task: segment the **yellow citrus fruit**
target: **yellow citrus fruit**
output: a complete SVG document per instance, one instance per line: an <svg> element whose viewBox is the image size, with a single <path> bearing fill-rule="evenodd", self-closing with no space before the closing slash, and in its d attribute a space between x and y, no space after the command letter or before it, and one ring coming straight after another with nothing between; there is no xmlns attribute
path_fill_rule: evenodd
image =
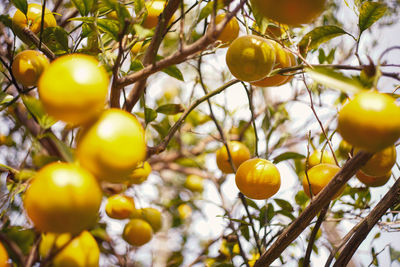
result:
<svg viewBox="0 0 400 267"><path fill-rule="evenodd" d="M361 182L370 187L378 187L382 186L387 183L391 176L391 171L381 176L371 176L366 174L360 170L356 173L356 176Z"/></svg>
<svg viewBox="0 0 400 267"><path fill-rule="evenodd" d="M367 175L372 176L383 176L390 172L396 161L396 157L397 155L395 146L390 146L380 151L375 153L372 157L365 165L360 168L361 171ZM358 153L360 149L356 148L354 150L354 154Z"/></svg>
<svg viewBox="0 0 400 267"><path fill-rule="evenodd" d="M99 263L100 251L97 243L94 237L87 231L83 231L80 235L76 237L71 241L71 234L67 233L58 234L50 233L42 234L42 239L39 248L40 255L44 258L53 250L59 249L69 242L52 260L52 267L98 267Z"/></svg>
<svg viewBox="0 0 400 267"><path fill-rule="evenodd" d="M148 47L150 43L151 42L147 42L145 45L144 42L145 41L138 41L132 46L131 51L133 57L139 56L139 55L144 53L144 52Z"/></svg>
<svg viewBox="0 0 400 267"><path fill-rule="evenodd" d="M123 233L123 237L125 241L134 246L141 246L147 243L152 239L153 233L152 227L151 227L149 223L141 219L132 219L125 225Z"/></svg>
<svg viewBox="0 0 400 267"><path fill-rule="evenodd" d="M48 68L44 71L39 80L38 87L39 97L48 113L55 118L74 125L80 125L88 122L97 117L104 108L108 92L109 78L107 73L95 58L87 55L79 54L71 54L59 58L52 62Z"/></svg>
<svg viewBox="0 0 400 267"><path fill-rule="evenodd" d="M313 196L317 195L332 179L341 169L337 166L332 164L322 163L315 166L307 171L307 175L304 175L302 182L303 187L304 191L309 198L311 196L310 191L310 186L311 184L311 189ZM333 199L339 197L345 188L345 185L333 196ZM306 179L308 174L308 180Z"/></svg>
<svg viewBox="0 0 400 267"><path fill-rule="evenodd" d="M0 267L7 267L9 266L8 261L9 261L9 257L7 251L1 242L0 243Z"/></svg>
<svg viewBox="0 0 400 267"><path fill-rule="evenodd" d="M266 199L271 197L278 192L281 182L280 175L279 171L273 163L267 160L258 158L254 158L246 161L240 165L236 172L235 181L237 186L241 193L250 198L255 199Z"/></svg>
<svg viewBox="0 0 400 267"><path fill-rule="evenodd" d="M372 152L379 151L394 144L398 139L400 135L400 107L396 105L395 100L391 97L385 94L374 91L366 91L358 94L351 100L343 106L338 115L338 131L344 140L353 146Z"/></svg>
<svg viewBox="0 0 400 267"><path fill-rule="evenodd" d="M43 72L49 65L50 63L46 56L39 51L31 50L26 50L17 54L14 59L12 65L12 72L16 80L24 86L28 87L31 86L36 86L37 83L40 76Z"/></svg>
<svg viewBox="0 0 400 267"><path fill-rule="evenodd" d="M135 210L136 210L135 205L133 198L125 195L113 195L107 199L107 202L105 208L106 213L110 218L119 219L126 219L130 217Z"/></svg>
<svg viewBox="0 0 400 267"><path fill-rule="evenodd" d="M239 24L236 18L234 16L228 23L223 30L217 39L221 41L223 43L228 43L228 44L237 38L239 34ZM223 13L218 15L215 18L215 23L218 24L222 22L226 15L227 14Z"/></svg>
<svg viewBox="0 0 400 267"><path fill-rule="evenodd" d="M147 11L147 15L142 24L144 27L150 29L156 27L158 23L158 18L161 14L166 6L166 2L164 1L154 0L150 0L145 3L145 4ZM176 19L173 15L169 23L173 22Z"/></svg>
<svg viewBox="0 0 400 267"><path fill-rule="evenodd" d="M270 41L274 47L276 60L275 65L273 69L290 67L293 65L292 62L292 57L291 57L289 52L284 49L281 45L273 41ZM265 77L264 79L254 82L251 83L251 84L262 87L268 87L279 86L285 84L288 80L290 76L284 75L276 74L274 75Z"/></svg>
<svg viewBox="0 0 400 267"><path fill-rule="evenodd" d="M321 163L335 164L335 161L330 151L326 150L325 149L322 153L320 150L314 150L314 152L309 156L308 161L308 169L309 169Z"/></svg>
<svg viewBox="0 0 400 267"><path fill-rule="evenodd" d="M98 119L89 127L83 130L78 140L76 155L82 167L86 168L100 180L105 180L112 183L121 183L127 181L129 174L137 167L140 162L143 162L146 156L146 146L143 127L133 114L127 112L119 109L112 108L103 112Z"/></svg>
<svg viewBox="0 0 400 267"><path fill-rule="evenodd" d="M272 19L277 22L293 26L310 23L324 11L325 4L326 0L282 0L278 1L274 0L251 0L251 4L254 12L264 16L268 18Z"/></svg>
<svg viewBox="0 0 400 267"><path fill-rule="evenodd" d="M178 214L181 219L184 220L190 217L192 213L192 209L188 204L184 203L182 204L180 204L177 208Z"/></svg>
<svg viewBox="0 0 400 267"><path fill-rule="evenodd" d="M27 190L25 194L24 203L25 210L37 229L43 232L51 232L60 233L64 232L77 233L92 226L96 222L102 198L102 191L96 179L86 170L74 164L55 162L47 165L38 171Z"/></svg>
<svg viewBox="0 0 400 267"><path fill-rule="evenodd" d="M42 14L42 5L36 3L28 4L28 8L26 16L18 9L15 13L12 19L12 26L14 30L19 31L23 28L28 27L32 32L37 33L40 31ZM51 27L57 27L56 21L52 13L49 9L45 8L44 23L44 28Z"/></svg>
<svg viewBox="0 0 400 267"><path fill-rule="evenodd" d="M238 141L230 141L232 142L228 142L228 146L233 163L236 168L237 168L245 161L249 159L250 159L250 152L248 148L242 143ZM216 153L216 160L218 168L224 173L228 174L229 173L233 173L234 171L231 166L230 163L227 151L225 146L222 146Z"/></svg>
<svg viewBox="0 0 400 267"><path fill-rule="evenodd" d="M195 175L191 174L186 177L186 180L184 186L190 190L194 192L203 192L204 188L203 182L204 184L204 178L197 175Z"/></svg>
<svg viewBox="0 0 400 267"><path fill-rule="evenodd" d="M146 161L139 163L139 164L133 171L132 173L128 175L127 179L127 183L128 185L135 184L140 184L147 180L148 177L152 170L151 165Z"/></svg>
<svg viewBox="0 0 400 267"><path fill-rule="evenodd" d="M135 218L144 220L149 223L152 228L154 233L159 231L162 227L163 223L162 215L160 211L154 208L148 207L149 208L144 208L136 210L131 216L131 218Z"/></svg>
<svg viewBox="0 0 400 267"><path fill-rule="evenodd" d="M250 82L261 80L269 74L275 65L275 51L271 42L268 40L258 36L252 35L246 35L235 39L229 47L226 56L226 62L229 69L233 76L240 80Z"/></svg>

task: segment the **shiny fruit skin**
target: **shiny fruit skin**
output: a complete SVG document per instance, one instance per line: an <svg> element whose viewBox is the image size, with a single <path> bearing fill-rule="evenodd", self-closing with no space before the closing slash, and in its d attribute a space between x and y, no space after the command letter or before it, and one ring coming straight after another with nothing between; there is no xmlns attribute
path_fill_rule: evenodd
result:
<svg viewBox="0 0 400 267"><path fill-rule="evenodd" d="M42 239L39 248L39 252L42 258L45 258L49 253L51 249L58 249L60 248L70 241L71 242L64 248L53 258L51 266L56 267L98 267L99 263L100 251L97 243L94 237L87 231L83 231L80 235L76 237L71 241L71 235L67 233L63 233L59 235L52 233L47 233L42 235Z"/></svg>
<svg viewBox="0 0 400 267"><path fill-rule="evenodd" d="M293 63L292 65L292 57L291 57L289 52L284 49L281 45L273 41L269 41L272 43L275 50L275 54L276 60L275 65L273 69L290 67L295 64ZM250 83L253 85L261 87L268 87L279 86L285 84L288 80L290 76L280 75L281 74L276 74L274 75L265 77L264 79L254 82Z"/></svg>
<svg viewBox="0 0 400 267"><path fill-rule="evenodd" d="M149 0L151 1L146 2L145 4L147 11L147 15L143 22L143 27L150 29L156 27L158 23L158 18L164 10L166 3L165 1ZM172 16L170 22L170 23L175 20L174 16Z"/></svg>
<svg viewBox="0 0 400 267"><path fill-rule="evenodd" d="M54 118L75 125L82 125L96 118L104 108L106 101L108 92L109 78L107 73L95 58L87 55L79 54L73 54L62 56L52 62L48 68L44 71L39 80L38 87L39 97L43 104L46 111Z"/></svg>
<svg viewBox="0 0 400 267"><path fill-rule="evenodd" d="M50 63L46 56L42 53L38 51L32 50L26 50L17 54L14 59L12 65L12 72L17 82L21 83L24 87L36 86L37 83L40 76L43 72L49 65Z"/></svg>
<svg viewBox="0 0 400 267"><path fill-rule="evenodd" d="M230 141L232 142L228 142L228 145L234 166L237 168L245 161L249 159L250 159L250 152L248 148L242 143L237 141ZM218 168L224 173L228 174L234 172L230 164L228 154L225 146L222 146L216 153L216 160Z"/></svg>
<svg viewBox="0 0 400 267"><path fill-rule="evenodd" d="M359 169L365 174L371 176L384 176L388 173L390 172L396 161L397 154L396 151L396 147L394 146L390 146L380 151L375 153L369 161L363 166ZM354 150L354 155L358 153L360 149L356 148Z"/></svg>
<svg viewBox="0 0 400 267"><path fill-rule="evenodd" d="M314 152L309 156L308 161L308 169L309 169L321 163L335 164L335 161L332 155L329 150L324 150L323 153L319 150L314 150ZM322 157L322 162L321 159L321 155Z"/></svg>
<svg viewBox="0 0 400 267"><path fill-rule="evenodd" d="M27 190L24 199L24 207L29 217L39 231L46 232L62 233L64 232L77 233L92 226L96 222L102 198L102 191L96 179L86 170L74 164L55 162L47 165L38 171Z"/></svg>
<svg viewBox="0 0 400 267"><path fill-rule="evenodd" d="M128 243L133 246L141 246L147 243L152 239L153 233L152 227L151 227L149 223L141 219L132 219L125 225L123 233L123 239Z"/></svg>
<svg viewBox="0 0 400 267"><path fill-rule="evenodd" d="M203 192L204 188L204 178L197 175L195 175L191 174L186 177L186 180L184 186L193 192L199 192L199 193Z"/></svg>
<svg viewBox="0 0 400 267"><path fill-rule="evenodd" d="M20 31L21 29L29 26L29 29L36 34L40 31L41 24L42 10L42 5L36 3L28 4L28 8L26 16L18 9L15 13L12 19L12 26L14 30ZM44 25L44 29L48 27L57 27L56 21L51 11L47 8L45 8Z"/></svg>
<svg viewBox="0 0 400 267"><path fill-rule="evenodd" d="M252 35L245 35L247 36L242 36L234 40L229 47L226 56L226 62L229 69L233 76L240 80L250 82L261 80L269 74L275 65L275 51L271 42L268 40L258 36Z"/></svg>
<svg viewBox="0 0 400 267"><path fill-rule="evenodd" d="M152 171L151 165L146 161L145 162L139 163L139 165L133 170L131 174L128 175L127 180L127 184L129 185L136 184L140 184L147 180L148 177Z"/></svg>
<svg viewBox="0 0 400 267"><path fill-rule="evenodd" d="M246 161L240 165L236 173L235 180L237 186L241 193L250 198L255 199L266 199L271 197L277 193L280 187L281 181L280 175L279 171L274 164L267 160L258 158L254 158Z"/></svg>
<svg viewBox="0 0 400 267"><path fill-rule="evenodd" d="M317 195L332 179L341 169L337 166L332 164L322 163L315 166L307 171L307 175L304 175L302 182L303 187L304 191L308 197L311 197L309 182L311 184L311 189L313 196ZM332 199L338 198L346 187L344 185L333 197ZM308 174L308 180L306 179Z"/></svg>
<svg viewBox="0 0 400 267"><path fill-rule="evenodd" d="M282 0L278 1L274 0L251 0L251 4L254 12L271 19L277 22L293 26L310 23L324 11L326 0Z"/></svg>
<svg viewBox="0 0 400 267"><path fill-rule="evenodd" d="M81 165L92 173L96 178L113 183L121 183L127 181L127 177L136 167L139 163L144 161L146 156L146 146L143 127L133 114L119 109L112 108L103 112L98 119L89 127L83 130L78 140L76 152L77 158Z"/></svg>
<svg viewBox="0 0 400 267"><path fill-rule="evenodd" d="M397 106L393 98L385 94L374 91L366 91L358 94L351 100L339 111L338 118L338 131L344 140L355 147L372 152L376 152L394 144L398 139L400 135L400 107Z"/></svg>
<svg viewBox="0 0 400 267"><path fill-rule="evenodd" d="M391 171L381 176L371 176L366 174L360 170L356 173L356 176L360 182L361 181L364 184L370 187L378 187L382 186L387 183L391 176Z"/></svg>
<svg viewBox="0 0 400 267"><path fill-rule="evenodd" d="M234 16L228 23L223 30L217 39L221 41L223 43L229 43L236 39L238 37L239 33L239 24L236 18ZM218 24L222 22L226 15L227 14L223 13L218 15L215 18L215 23Z"/></svg>
<svg viewBox="0 0 400 267"><path fill-rule="evenodd" d="M141 219L144 220L149 223L152 228L154 234L155 233L162 229L163 222L162 215L160 211L154 208L148 207L149 208L144 208L136 210L131 216L131 218Z"/></svg>
<svg viewBox="0 0 400 267"><path fill-rule="evenodd" d="M136 210L134 201L131 197L123 195L113 195L107 199L107 202L105 208L106 214L111 218L116 219L120 219L120 220L129 218L135 210Z"/></svg>
<svg viewBox="0 0 400 267"><path fill-rule="evenodd" d="M7 251L1 242L0 243L0 267L7 267L9 266L8 261L9 261L9 257Z"/></svg>

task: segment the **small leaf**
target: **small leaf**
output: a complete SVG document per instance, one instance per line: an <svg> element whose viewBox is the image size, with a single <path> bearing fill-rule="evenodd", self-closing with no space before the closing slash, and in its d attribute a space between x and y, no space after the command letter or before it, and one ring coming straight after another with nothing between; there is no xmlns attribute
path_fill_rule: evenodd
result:
<svg viewBox="0 0 400 267"><path fill-rule="evenodd" d="M175 114L183 112L185 110L183 106L180 104L166 104L161 106L156 109L156 112L161 113L168 115L175 115Z"/></svg>
<svg viewBox="0 0 400 267"><path fill-rule="evenodd" d="M98 19L97 22L98 27L103 31L110 34L113 38L113 39L118 41L119 27L117 21L110 19Z"/></svg>
<svg viewBox="0 0 400 267"><path fill-rule="evenodd" d="M134 4L135 14L140 14L143 10L147 10L145 8L145 1L143 0L134 0Z"/></svg>
<svg viewBox="0 0 400 267"><path fill-rule="evenodd" d="M278 205L279 206L284 210L291 212L294 210L292 206L288 201L281 199L274 199L274 200Z"/></svg>
<svg viewBox="0 0 400 267"><path fill-rule="evenodd" d="M0 22L4 24L6 27L11 28L12 26L12 21L11 17L7 14L4 14L0 15Z"/></svg>
<svg viewBox="0 0 400 267"><path fill-rule="evenodd" d="M390 257L392 262L395 261L396 261L400 262L400 251L398 251L391 247L389 247L390 253Z"/></svg>
<svg viewBox="0 0 400 267"><path fill-rule="evenodd" d="M81 16L87 16L92 9L94 4L94 0L71 0L72 2L78 10Z"/></svg>
<svg viewBox="0 0 400 267"><path fill-rule="evenodd" d="M184 81L183 75L180 70L175 66L177 65L172 65L168 67L163 69L162 71L172 77L177 79L181 81ZM164 58L163 57L159 55L157 55L156 58L157 62L158 61Z"/></svg>
<svg viewBox="0 0 400 267"><path fill-rule="evenodd" d="M26 15L27 14L28 6L27 0L10 0L14 5L17 9L19 9L22 13Z"/></svg>
<svg viewBox="0 0 400 267"><path fill-rule="evenodd" d="M385 13L388 7L384 4L376 2L364 2L362 6L361 6L359 18L359 24L360 34L371 26L382 17Z"/></svg>
<svg viewBox="0 0 400 267"><path fill-rule="evenodd" d="M272 204L273 203L269 203L267 206L267 217L268 221L271 221L275 214L274 207Z"/></svg>
<svg viewBox="0 0 400 267"><path fill-rule="evenodd" d="M144 67L141 61L137 59L132 61L130 66L130 70L135 71L135 72L140 70L144 68Z"/></svg>
<svg viewBox="0 0 400 267"><path fill-rule="evenodd" d="M279 210L275 212L278 213L289 218L293 220L295 220L295 219L294 215L290 212L286 210Z"/></svg>
<svg viewBox="0 0 400 267"><path fill-rule="evenodd" d="M240 230L241 232L243 237L248 241L250 240L250 233L248 224L243 224L240 226Z"/></svg>
<svg viewBox="0 0 400 267"><path fill-rule="evenodd" d="M273 163L276 164L282 161L288 160L291 159L301 159L305 158L305 156L301 154L294 152L286 152L279 155L274 158Z"/></svg>
<svg viewBox="0 0 400 267"><path fill-rule="evenodd" d="M55 143L57 147L58 151L60 151L61 154L64 160L68 162L74 162L74 158L73 153L71 148L63 142L58 139L55 135L50 133L47 133L43 136L46 136L52 139Z"/></svg>
<svg viewBox="0 0 400 267"><path fill-rule="evenodd" d="M306 34L299 43L299 48L302 53L309 51L307 50L317 49L319 46L321 44L328 41L333 38L347 33L345 31L339 27L331 25L327 25L329 26L322 26L314 28L314 29Z"/></svg>
<svg viewBox="0 0 400 267"><path fill-rule="evenodd" d="M299 191L295 196L295 200L298 205L300 206L304 206L307 202L310 199L307 196L304 191Z"/></svg>
<svg viewBox="0 0 400 267"><path fill-rule="evenodd" d="M155 120L157 116L157 112L150 108L146 108L144 109L145 113L144 111L145 117L145 123L147 124Z"/></svg>
<svg viewBox="0 0 400 267"><path fill-rule="evenodd" d="M358 80L344 75L340 72L338 72L330 68L319 67L315 67L312 69L307 67L305 70L311 77L315 81L329 88L335 89L347 93L355 93L359 92L365 88L362 85Z"/></svg>
<svg viewBox="0 0 400 267"><path fill-rule="evenodd" d="M20 248L22 252L26 255L28 254L34 242L35 238L35 232L31 229L24 229L20 226L13 226L11 227L3 230L4 234L6 235L8 239L16 243L16 245Z"/></svg>
<svg viewBox="0 0 400 267"><path fill-rule="evenodd" d="M57 121L48 115L45 111L41 102L37 99L33 97L24 95L23 97L22 95L22 99L25 105L31 114L31 115L35 117L35 118L39 124L43 129L47 129L51 127Z"/></svg>
<svg viewBox="0 0 400 267"><path fill-rule="evenodd" d="M259 208L256 203L252 200L248 198L246 198L246 201L247 205L257 210L259 209Z"/></svg>
<svg viewBox="0 0 400 267"><path fill-rule="evenodd" d="M164 119L159 123L155 124L151 124L152 127L160 134L161 138L164 138L168 133L171 127L171 126L168 119Z"/></svg>
<svg viewBox="0 0 400 267"><path fill-rule="evenodd" d="M213 12L214 6L215 1L209 1L206 6L204 6L200 12L199 17L197 21L198 22L199 22L207 17ZM217 9L215 10L218 10L224 7L224 1L219 1L215 0L217 1Z"/></svg>
<svg viewBox="0 0 400 267"><path fill-rule="evenodd" d="M20 170L16 175L15 178L19 181L25 181L33 177L36 173L35 171L28 169L24 169Z"/></svg>
<svg viewBox="0 0 400 267"><path fill-rule="evenodd" d="M133 27L139 40L141 40L145 39L154 35L154 31L145 28L140 25L136 24L134 24Z"/></svg>
<svg viewBox="0 0 400 267"><path fill-rule="evenodd" d="M68 34L64 29L64 28L58 26L56 27L51 27L44 29L42 36L43 40L43 41L51 50L57 54L61 54L68 53L69 49L68 44Z"/></svg>

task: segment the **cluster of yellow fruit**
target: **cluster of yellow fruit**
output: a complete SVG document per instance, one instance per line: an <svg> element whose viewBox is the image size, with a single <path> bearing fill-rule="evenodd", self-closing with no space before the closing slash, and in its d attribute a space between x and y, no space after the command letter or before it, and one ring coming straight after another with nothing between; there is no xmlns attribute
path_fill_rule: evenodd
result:
<svg viewBox="0 0 400 267"><path fill-rule="evenodd" d="M278 192L281 183L279 171L273 163L265 159L257 158L250 159L250 152L246 146L242 143L237 141L228 142L229 153L233 164L236 169L235 181L237 186L241 193L250 198L255 199L266 199L271 197ZM222 146L216 153L216 160L218 168L224 173L228 174L230 173L234 173L229 158L228 152L225 146Z"/></svg>

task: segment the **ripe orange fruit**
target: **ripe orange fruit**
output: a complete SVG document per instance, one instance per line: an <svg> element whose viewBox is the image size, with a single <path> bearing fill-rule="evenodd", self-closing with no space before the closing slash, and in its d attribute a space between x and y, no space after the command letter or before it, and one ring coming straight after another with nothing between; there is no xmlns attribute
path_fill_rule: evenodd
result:
<svg viewBox="0 0 400 267"><path fill-rule="evenodd" d="M5 267L9 266L8 261L9 261L9 257L7 251L1 242L0 243L0 267Z"/></svg>
<svg viewBox="0 0 400 267"><path fill-rule="evenodd" d="M237 141L230 141L232 142L228 142L228 146L233 163L236 168L237 168L245 161L249 159L250 159L250 152L248 148L242 143ZM218 168L224 173L228 174L234 172L230 164L228 154L225 146L222 146L216 153L216 160Z"/></svg>
<svg viewBox="0 0 400 267"><path fill-rule="evenodd" d="M250 198L255 199L266 199L271 197L278 192L281 182L280 175L279 171L273 163L267 160L258 158L254 158L246 161L240 165L236 173L235 180L237 186L241 193Z"/></svg>
<svg viewBox="0 0 400 267"><path fill-rule="evenodd" d="M281 45L273 41L270 41L274 47L276 60L275 65L273 69L290 67L294 65L294 62L292 62L292 57L289 52L284 49ZM268 87L279 86L284 84L288 81L290 76L284 75L276 74L274 75L265 77L264 79L254 82L250 83L256 86L264 87Z"/></svg>
<svg viewBox="0 0 400 267"><path fill-rule="evenodd" d="M58 234L50 233L42 234L42 239L39 248L39 253L43 259L49 254L52 249L54 250L59 249L69 242L69 244L65 247L53 258L51 266L56 267L98 267L99 263L100 251L97 243L94 237L87 231L83 231L80 235L76 237L71 241L71 234L67 233Z"/></svg>
<svg viewBox="0 0 400 267"><path fill-rule="evenodd" d="M163 223L162 215L160 211L154 208L148 207L149 208L145 208L139 209L132 213L131 218L141 219L144 220L150 224L154 233L159 231L162 227Z"/></svg>
<svg viewBox="0 0 400 267"><path fill-rule="evenodd" d="M144 20L142 26L149 29L156 27L158 23L158 18L161 14L166 6L166 2L165 1L155 0L151 0L145 3L145 4L147 11L147 15ZM173 15L169 23L171 23L176 19Z"/></svg>
<svg viewBox="0 0 400 267"><path fill-rule="evenodd" d="M335 161L330 151L326 150L325 149L322 153L320 150L314 150L314 152L309 156L308 161L308 169L309 169L321 163L335 164ZM321 159L322 156L322 161Z"/></svg>
<svg viewBox="0 0 400 267"><path fill-rule="evenodd" d="M145 160L146 154L146 146L143 127L133 114L127 112L119 109L112 108L103 112L98 119L89 127L83 130L78 140L76 152L76 156L82 167L86 168L100 180L105 180L112 183L122 183L128 180L128 176L139 164Z"/></svg>
<svg viewBox="0 0 400 267"><path fill-rule="evenodd" d="M374 91L366 91L358 94L351 100L339 111L338 118L338 131L344 140L353 146L372 152L379 151L394 144L398 139L400 135L400 107L396 105L395 100L391 97L385 94Z"/></svg>
<svg viewBox="0 0 400 267"><path fill-rule="evenodd" d="M36 3L28 4L28 8L26 16L18 9L15 13L12 19L12 26L14 31L21 31L22 28L28 27L32 32L37 33L40 31L42 14L42 5ZM47 8L45 8L44 23L44 28L51 27L57 27L56 21L51 11Z"/></svg>
<svg viewBox="0 0 400 267"><path fill-rule="evenodd" d="M132 173L128 175L127 180L127 184L129 185L136 184L140 184L147 180L147 179L149 175L152 171L151 165L146 161L139 163L137 167L134 169Z"/></svg>
<svg viewBox="0 0 400 267"><path fill-rule="evenodd" d="M46 56L39 51L31 50L26 50L17 54L14 59L12 65L12 72L16 80L24 86L27 87L32 86L36 86L38 80L43 71L48 67L50 63Z"/></svg>
<svg viewBox="0 0 400 267"><path fill-rule="evenodd" d="M326 0L283 0L279 1L271 0L251 0L251 4L254 12L276 21L277 22L293 26L310 23L324 11Z"/></svg>
<svg viewBox="0 0 400 267"><path fill-rule="evenodd" d="M250 82L261 80L269 74L275 65L275 51L271 42L268 40L258 36L252 35L245 35L247 36L242 36L234 40L229 47L226 56L226 62L229 69L233 76L240 80Z"/></svg>
<svg viewBox="0 0 400 267"><path fill-rule="evenodd" d="M236 18L234 16L228 23L223 30L217 39L221 41L223 43L228 44L237 38L239 34L239 24ZM215 18L215 23L218 24L222 22L226 15L227 14L223 13L218 15ZM227 46L223 46L221 47L225 47Z"/></svg>
<svg viewBox="0 0 400 267"><path fill-rule="evenodd" d="M199 192L199 193L203 192L204 188L203 182L204 184L204 178L197 175L195 175L191 174L186 177L186 180L184 186L190 190L194 192Z"/></svg>
<svg viewBox="0 0 400 267"><path fill-rule="evenodd" d="M141 219L132 219L125 225L123 233L123 237L125 241L134 246L141 246L147 243L152 239L153 233L152 226L151 228L150 224L145 221Z"/></svg>
<svg viewBox="0 0 400 267"><path fill-rule="evenodd" d="M106 213L110 218L119 219L126 219L130 217L135 210L136 210L134 201L131 197L123 195L113 195L107 199L107 202L105 208Z"/></svg>
<svg viewBox="0 0 400 267"><path fill-rule="evenodd" d="M391 176L391 171L381 176L371 176L366 174L360 170L356 173L356 177L359 178L357 179L366 185L370 187L378 187L382 186L387 183Z"/></svg>
<svg viewBox="0 0 400 267"><path fill-rule="evenodd" d="M359 169L364 173L367 175L372 176L385 176L386 174L390 172L396 161L396 157L397 155L395 146L390 146L374 154L370 160L363 166ZM354 150L354 155L358 153L360 149L356 148Z"/></svg>
<svg viewBox="0 0 400 267"><path fill-rule="evenodd" d="M311 196L310 189L311 184L311 189L313 196L317 195L330 181L341 169L337 166L332 164L322 163L315 166L307 171L308 179L306 175L304 175L302 182L303 187L304 191L309 198ZM344 185L333 197L332 199L339 197L345 188Z"/></svg>
<svg viewBox="0 0 400 267"><path fill-rule="evenodd" d="M25 193L24 202L24 207L29 217L39 231L46 232L62 233L64 232L77 233L92 226L96 222L102 198L102 192L96 179L86 170L74 164L55 162L47 165L38 171Z"/></svg>
<svg viewBox="0 0 400 267"><path fill-rule="evenodd" d="M104 108L108 92L109 78L107 73L95 58L87 55L79 54L73 54L60 57L52 62L48 68L44 71L39 80L38 87L39 97L43 104L46 111L55 118L74 125L80 125L88 122L97 117Z"/></svg>

